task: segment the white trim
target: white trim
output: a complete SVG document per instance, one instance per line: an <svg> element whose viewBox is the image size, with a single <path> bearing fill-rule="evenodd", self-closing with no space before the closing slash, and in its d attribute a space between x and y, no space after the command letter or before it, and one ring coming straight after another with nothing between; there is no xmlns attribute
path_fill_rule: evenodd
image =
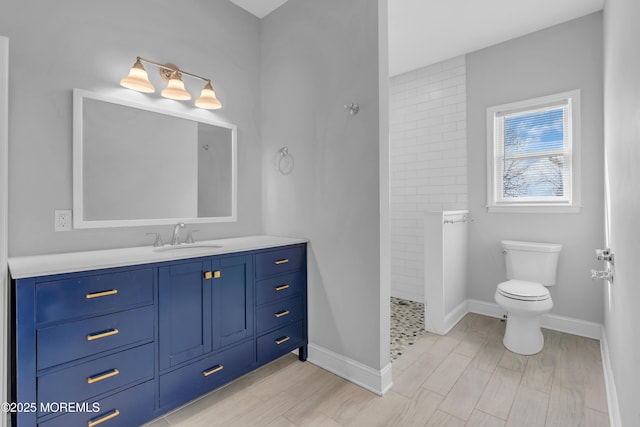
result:
<svg viewBox="0 0 640 427"><path fill-rule="evenodd" d="M8 367L8 324L8 286L9 282L8 275L8 100L9 92L8 88L9 60L9 39L0 35L0 172L0 282L0 402L8 402L7 394L10 381ZM0 416L0 427L8 426L8 412Z"/></svg>
<svg viewBox="0 0 640 427"><path fill-rule="evenodd" d="M389 362L382 370L377 370L368 366L315 344L308 344L308 361L353 383L381 396L391 388L392 384L392 366Z"/></svg>
<svg viewBox="0 0 640 427"><path fill-rule="evenodd" d="M564 316L549 313L542 316L540 322L542 327L548 329L594 339L600 341L603 328L601 324ZM488 302L470 299L468 302L469 312L497 318L502 318L506 312L497 304Z"/></svg>
<svg viewBox="0 0 640 427"><path fill-rule="evenodd" d="M606 336L605 330L603 327L600 342L601 356L602 360L607 399L610 427L622 427L617 394L610 357L608 342Z"/></svg>

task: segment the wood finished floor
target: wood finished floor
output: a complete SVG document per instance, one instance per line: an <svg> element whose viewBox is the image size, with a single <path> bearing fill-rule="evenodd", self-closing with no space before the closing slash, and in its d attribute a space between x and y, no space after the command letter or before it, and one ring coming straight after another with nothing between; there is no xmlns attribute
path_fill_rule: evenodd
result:
<svg viewBox="0 0 640 427"><path fill-rule="evenodd" d="M609 427L603 372L598 341L544 329L545 349L535 356L516 355L505 349L501 342L505 324L496 319L469 313L447 336L427 334L393 363L393 387L381 398L308 362L300 363L294 355L288 355L241 378L232 383L146 425L150 427L177 427L243 426L288 427L305 426L324 427L347 426L367 427L376 426L506 426Z"/></svg>

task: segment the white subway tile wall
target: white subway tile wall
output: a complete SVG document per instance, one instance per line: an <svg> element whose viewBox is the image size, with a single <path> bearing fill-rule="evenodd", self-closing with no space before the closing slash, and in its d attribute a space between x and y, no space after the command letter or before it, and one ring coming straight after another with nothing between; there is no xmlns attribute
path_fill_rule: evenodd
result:
<svg viewBox="0 0 640 427"><path fill-rule="evenodd" d="M448 210L467 209L466 91L466 69L465 56L459 56L446 61L392 77L390 84L390 92L391 232L391 270L392 274L391 295L400 298L424 302L424 237L423 224L424 212Z"/></svg>

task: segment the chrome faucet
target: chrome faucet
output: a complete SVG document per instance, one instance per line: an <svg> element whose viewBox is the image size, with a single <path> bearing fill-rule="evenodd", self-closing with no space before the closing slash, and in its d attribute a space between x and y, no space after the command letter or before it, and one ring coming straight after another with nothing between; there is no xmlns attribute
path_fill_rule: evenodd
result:
<svg viewBox="0 0 640 427"><path fill-rule="evenodd" d="M179 223L175 225L171 241L171 245L178 245L180 244L179 239L180 228L184 228L185 227L185 223Z"/></svg>

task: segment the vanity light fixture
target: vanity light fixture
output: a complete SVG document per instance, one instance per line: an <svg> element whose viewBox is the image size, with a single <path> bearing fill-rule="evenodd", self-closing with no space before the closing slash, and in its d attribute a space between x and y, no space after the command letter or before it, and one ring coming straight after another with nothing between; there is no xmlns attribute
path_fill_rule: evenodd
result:
<svg viewBox="0 0 640 427"><path fill-rule="evenodd" d="M200 96L195 102L195 106L204 109L219 109L222 105L216 96L210 80L206 78L181 70L176 66L172 64L163 64L147 59L138 56L127 77L123 78L119 83L124 87L138 91L147 93L151 93L155 92L155 88L148 78L148 75L141 62L145 62L159 67L161 76L167 83L167 87L161 92L161 96L176 100L191 100L191 95L185 89L182 76L187 75L201 80L206 82Z"/></svg>

